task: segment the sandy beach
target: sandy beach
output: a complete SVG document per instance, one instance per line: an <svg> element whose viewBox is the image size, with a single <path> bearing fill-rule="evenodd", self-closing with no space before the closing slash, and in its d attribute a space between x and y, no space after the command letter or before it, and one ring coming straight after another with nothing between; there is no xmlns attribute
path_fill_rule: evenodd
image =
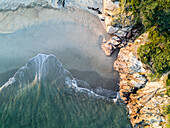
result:
<svg viewBox="0 0 170 128"><path fill-rule="evenodd" d="M86 11L79 9L75 8L59 9L50 9L44 8L37 7L33 8L18 9L17 11L13 11L1 12L0 15L2 15L1 20L3 20L3 24L1 24L0 30L2 34L0 34L1 42L0 49L0 73L3 77L3 75L8 76L6 79L14 73L9 72L21 67L31 58L39 53L49 54L53 54L60 60L64 67L70 71L76 78L87 81L92 87L101 86L108 89L117 90L118 88L117 82L119 81L119 77L117 72L112 70L112 66L113 62L116 58L117 52L111 57L106 57L102 51L100 47L103 37L110 37L106 33L98 18L92 14Z"/></svg>

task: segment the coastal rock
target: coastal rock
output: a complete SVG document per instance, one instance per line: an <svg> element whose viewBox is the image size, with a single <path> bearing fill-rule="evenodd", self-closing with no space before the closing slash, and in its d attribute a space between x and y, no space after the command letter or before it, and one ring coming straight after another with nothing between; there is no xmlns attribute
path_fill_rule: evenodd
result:
<svg viewBox="0 0 170 128"><path fill-rule="evenodd" d="M111 17L114 15L114 11L111 11L106 9L105 11L105 15Z"/></svg>
<svg viewBox="0 0 170 128"><path fill-rule="evenodd" d="M131 44L129 43L125 48L121 48L117 59L114 63L114 69L120 72L120 82L119 86L120 88L119 92L122 99L127 106L129 110L129 116L131 121L134 128L159 128L164 127L165 118L163 115L162 109L163 105L170 103L170 98L167 96L165 96L166 91L165 87L165 83L163 82L163 78L160 78L160 81L152 82L148 81L147 74L145 76L144 74L149 72L150 70L144 68L144 66L141 62L135 55L133 47L138 47L133 45L135 45L136 44ZM137 41L141 42L142 39L143 41L143 37L139 37L141 38L135 41Z"/></svg>
<svg viewBox="0 0 170 128"><path fill-rule="evenodd" d="M102 45L102 46L108 48L106 49L112 50L112 45L108 44L110 43L105 43L103 44Z"/></svg>
<svg viewBox="0 0 170 128"><path fill-rule="evenodd" d="M110 40L105 43L102 43L101 47L103 51L104 51L107 56L110 56L113 52L115 50L119 48L121 48L125 46L127 44L119 38L120 37L114 36L110 38Z"/></svg>
<svg viewBox="0 0 170 128"><path fill-rule="evenodd" d="M116 9L120 7L119 4L121 2L117 1L115 2L112 0L106 0L103 2L104 8L103 8L105 11L105 13L107 13L106 10L107 11L111 12Z"/></svg>
<svg viewBox="0 0 170 128"><path fill-rule="evenodd" d="M127 48L121 48L120 52L119 52L117 61L115 61L114 66L115 69L118 70L119 70L120 67L124 69L122 71L133 74L134 73L138 72L139 73L146 72L144 68L143 69L143 64L135 57L131 51L131 44L127 44L129 45L125 47ZM123 68L126 67L128 68Z"/></svg>
<svg viewBox="0 0 170 128"><path fill-rule="evenodd" d="M107 26L106 30L108 34L113 34L119 30L119 28L118 27L108 26Z"/></svg>
<svg viewBox="0 0 170 128"><path fill-rule="evenodd" d="M131 51L129 54L129 69L131 73L140 72L145 72L145 68L144 70L142 62L137 59L133 54Z"/></svg>
<svg viewBox="0 0 170 128"><path fill-rule="evenodd" d="M106 56L111 56L112 52L113 54L112 46L107 44L108 43L102 43L101 47L103 51L104 51Z"/></svg>
<svg viewBox="0 0 170 128"><path fill-rule="evenodd" d="M121 44L121 41L117 40L113 38L111 38L109 42L112 46L116 46Z"/></svg>
<svg viewBox="0 0 170 128"><path fill-rule="evenodd" d="M120 44L121 40L121 39L116 36L114 36L110 38L110 42L115 45L116 45Z"/></svg>
<svg viewBox="0 0 170 128"><path fill-rule="evenodd" d="M113 29L111 25L112 21L112 17L108 16L106 16L105 19L105 26L107 26L107 30L106 30L108 34L114 34L112 32L113 30L111 29Z"/></svg>
<svg viewBox="0 0 170 128"><path fill-rule="evenodd" d="M105 21L105 18L103 14L98 14L98 16L101 21Z"/></svg>
<svg viewBox="0 0 170 128"><path fill-rule="evenodd" d="M117 33L116 31L116 35L120 37L125 38L126 36L126 32L121 30L120 29Z"/></svg>
<svg viewBox="0 0 170 128"><path fill-rule="evenodd" d="M142 87L142 84L139 83L133 80L131 80L131 83L133 87L138 88L138 89Z"/></svg>
<svg viewBox="0 0 170 128"><path fill-rule="evenodd" d="M126 37L128 40L132 35L132 31L131 30L127 32ZM134 33L134 35L135 35L135 34Z"/></svg>
<svg viewBox="0 0 170 128"><path fill-rule="evenodd" d="M104 36L102 42L105 43L106 42L106 38Z"/></svg>
<svg viewBox="0 0 170 128"><path fill-rule="evenodd" d="M104 9L111 10L115 9L114 8L114 2L113 4L112 0L105 0L104 3Z"/></svg>
<svg viewBox="0 0 170 128"><path fill-rule="evenodd" d="M134 73L133 76L134 79L139 83L143 85L144 84L147 82L146 77L143 75L138 74L140 73Z"/></svg>
<svg viewBox="0 0 170 128"><path fill-rule="evenodd" d="M121 31L128 32L130 29L130 27L125 27L121 29Z"/></svg>

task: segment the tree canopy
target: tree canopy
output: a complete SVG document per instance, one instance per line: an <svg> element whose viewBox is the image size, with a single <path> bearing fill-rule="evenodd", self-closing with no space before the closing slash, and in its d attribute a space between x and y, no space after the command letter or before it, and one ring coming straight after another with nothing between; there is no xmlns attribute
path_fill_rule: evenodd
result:
<svg viewBox="0 0 170 128"><path fill-rule="evenodd" d="M170 43L169 39L170 23L170 7L169 0L126 0L126 5L130 6L129 7L129 11L132 11L135 18L137 24L140 25L144 26L145 30L145 31L149 31L149 42L145 42L145 45L140 46L138 50L138 53L140 57L142 62L151 66L154 70L156 72L161 74L165 72L170 70Z"/></svg>

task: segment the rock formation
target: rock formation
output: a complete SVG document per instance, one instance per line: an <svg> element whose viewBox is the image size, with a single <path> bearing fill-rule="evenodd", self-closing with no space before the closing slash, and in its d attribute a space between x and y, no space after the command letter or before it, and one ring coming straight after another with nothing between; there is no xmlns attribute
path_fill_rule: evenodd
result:
<svg viewBox="0 0 170 128"><path fill-rule="evenodd" d="M119 6L119 2L114 2L114 3L109 0L106 0L104 4L104 14L100 14L99 17L100 18L103 25L106 30L106 32L112 36L109 41L105 42L102 43L101 47L103 51L104 51L107 56L111 56L112 53L117 49L119 49L125 46L126 46L127 42L133 42L134 40L138 35L137 35L138 33L136 29L133 29L133 23L132 16L131 14L127 14L124 12L122 12L122 8ZM121 19L123 20L120 20Z"/></svg>
<svg viewBox="0 0 170 128"><path fill-rule="evenodd" d="M152 82L148 81L147 73L151 71L145 68L145 67L135 55L134 50L135 44L127 44L129 45L124 48L120 49L120 53L119 51L117 62L116 60L114 64L114 69L120 72L120 90L119 92L122 99L127 106L129 110L130 119L132 123L133 127L138 128L144 127L155 128L162 128L164 123L165 123L165 118L162 113L162 109L163 105L168 103L170 102L170 98L165 95L165 84L162 80L164 76L162 77L160 81L154 82ZM142 42L141 40L144 38L143 35L137 39L136 42Z"/></svg>

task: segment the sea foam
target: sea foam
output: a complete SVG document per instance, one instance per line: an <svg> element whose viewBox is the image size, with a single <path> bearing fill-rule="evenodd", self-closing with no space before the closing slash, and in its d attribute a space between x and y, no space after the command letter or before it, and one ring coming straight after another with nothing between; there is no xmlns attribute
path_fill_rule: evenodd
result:
<svg viewBox="0 0 170 128"><path fill-rule="evenodd" d="M59 82L62 86L63 84L63 88L67 88L67 89L75 91L75 92L87 94L88 96L98 98L105 99L113 101L117 101L117 97L118 99L119 97L118 93L110 90L104 89L100 87L95 88L95 89L90 87L90 86L87 82L80 80L78 80L72 76L72 75L68 70L64 69L64 68L58 59L53 55L38 54L38 55L29 60L27 64L23 67L18 70L13 77L9 79L9 81L4 84L0 89L0 91L6 91L4 90L8 88L9 85L9 88L15 85L15 89L18 88L20 89L25 87L26 86L34 85L39 82L44 82L48 81L49 85L49 86L56 85L56 87Z"/></svg>

